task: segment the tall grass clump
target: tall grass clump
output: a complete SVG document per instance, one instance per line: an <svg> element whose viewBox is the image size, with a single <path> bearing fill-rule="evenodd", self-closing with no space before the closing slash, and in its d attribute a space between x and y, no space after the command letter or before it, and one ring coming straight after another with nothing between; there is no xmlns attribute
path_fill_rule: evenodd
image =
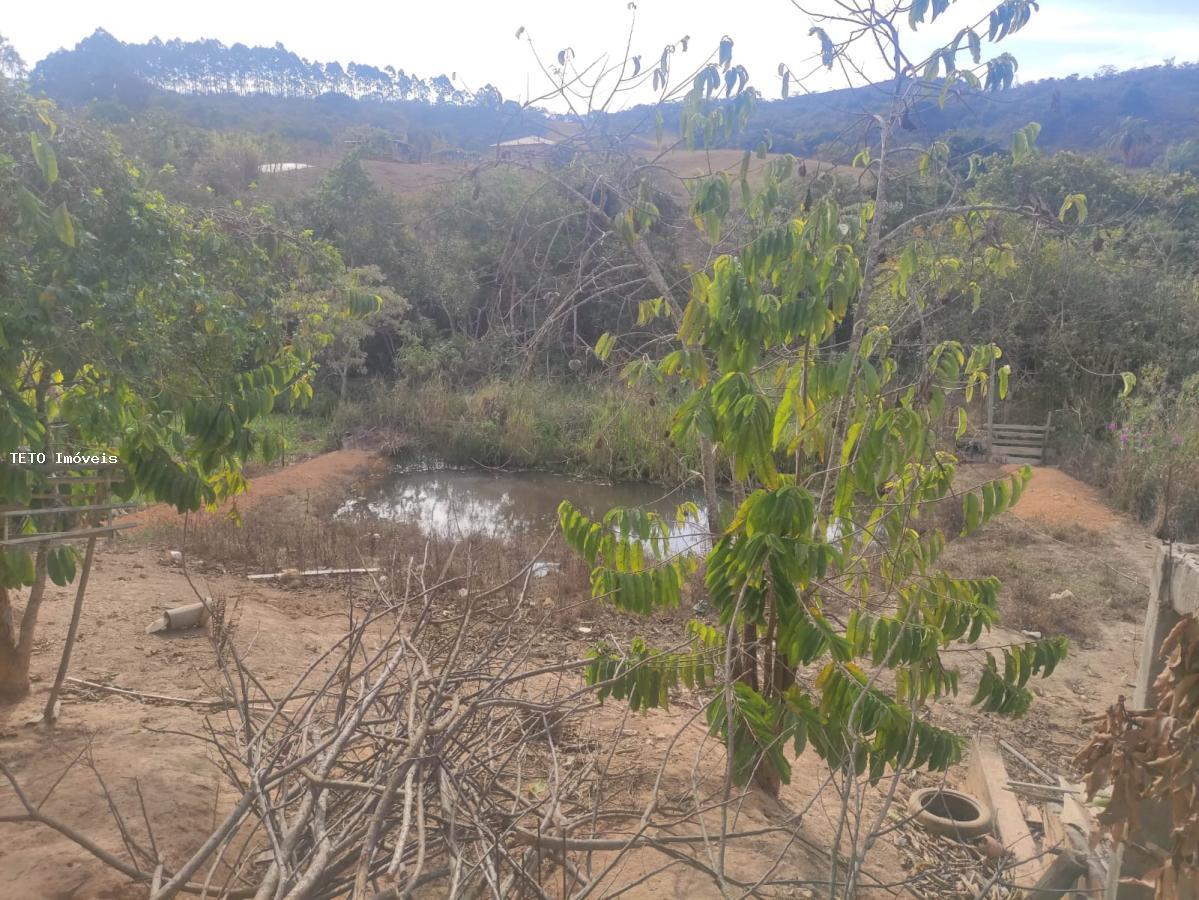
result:
<svg viewBox="0 0 1199 900"><path fill-rule="evenodd" d="M698 466L693 446L674 447L667 436L674 404L662 388L632 388L606 381L533 380L514 383L489 379L464 388L435 380L419 385L366 382L334 415L334 428L339 431L374 428L403 432L415 447L450 463L519 468L538 468L623 479L670 482L681 480Z"/></svg>

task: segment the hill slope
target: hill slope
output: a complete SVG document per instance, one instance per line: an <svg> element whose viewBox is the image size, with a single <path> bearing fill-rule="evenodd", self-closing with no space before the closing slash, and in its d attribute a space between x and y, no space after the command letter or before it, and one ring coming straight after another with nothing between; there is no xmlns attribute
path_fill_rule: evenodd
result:
<svg viewBox="0 0 1199 900"><path fill-rule="evenodd" d="M38 63L30 78L35 88L67 105L91 104L98 114L118 121L152 108L162 110L200 127L271 132L286 138L331 142L349 127L372 126L406 139L479 150L501 139L554 131L554 116L505 100L489 85L472 94L459 89L444 75L426 79L389 67L310 62L278 45L272 48L223 45L218 41L123 43L100 29L71 50L60 50ZM908 112L915 139L952 138L957 150L984 151L1006 147L1013 131L1034 120L1042 124L1041 147L1097 152L1132 165L1150 165L1167 156L1180 167L1199 164L1199 65L1190 63L1020 84L998 95L970 92L950 98L944 107L925 101ZM766 138L774 151L843 162L862 138L865 118L880 105L878 89L865 87L760 102L739 145L753 147ZM610 133L653 134L653 118L642 106L603 117Z"/></svg>

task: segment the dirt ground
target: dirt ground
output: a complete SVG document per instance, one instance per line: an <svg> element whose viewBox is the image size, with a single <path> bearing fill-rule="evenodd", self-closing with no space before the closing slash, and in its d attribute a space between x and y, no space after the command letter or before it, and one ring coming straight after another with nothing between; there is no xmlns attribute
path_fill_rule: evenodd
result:
<svg viewBox="0 0 1199 900"><path fill-rule="evenodd" d="M148 820L168 865L185 860L225 807L220 775L202 738L206 720L218 728L225 715L203 703L220 695L209 643L200 632L147 635L144 628L165 608L194 600L188 576L168 559L173 513L155 508L137 515L140 534L103 549L94 568L70 675L86 681L174 699L133 698L73 683L63 702L61 717L53 729L36 723L60 653L71 605L70 590L51 588L43 610L34 658L34 692L26 702L0 710L0 757L44 810L119 854L122 842L113 829L108 800L129 815L135 835L144 840ZM1015 509L972 536L949 543L945 566L959 574L997 574L1007 582L1000 601L1011 628L989 636L993 645L1020 638L1020 630L1068 633L1074 638L1070 656L1051 680L1035 683L1038 701L1028 715L1015 721L980 714L967 705L973 688L967 659L961 697L933 704L932 715L964 733L989 732L1002 735L1049 772L1069 775L1069 760L1088 733L1081 717L1099 711L1132 688L1153 544L1147 532L1105 507L1095 492L1053 469L1040 469ZM304 663L342 633L338 617L360 588L347 579L292 586L247 581L245 569L197 557L189 566L195 589L236 609L238 645L268 686L287 684ZM0 899L117 900L146 897L146 890L106 867L73 843L46 828L0 822ZM619 704L609 703L579 727L595 736L620 735L615 756L633 784L649 780L673 735L682 730L668 773L669 793L686 793L694 765L716 766L721 758L698 718L699 700L685 698L669 712L625 717ZM271 502L293 510L308 509L317 493L345 493L372 470L371 453L345 449L257 477L237 506L244 512ZM556 627L538 636L534 651L548 660L581 657L595 637L619 626L619 616L589 603L555 618ZM825 771L817 764L796 766L796 776L777 801L755 794L739 811L743 829L780 821L810 801ZM785 872L823 872L827 865L818 848L831 842L836 813L832 801L818 800L803 820L806 845L787 850ZM714 896L711 885L689 870L675 868L649 880L631 897ZM872 870L897 877L910 863L900 831L895 841L879 842ZM761 871L779 850L764 838L741 847L731 865L746 872ZM633 855L620 873L627 881L661 862ZM651 623L646 638L678 636L678 622ZM0 816L18 811L7 785L0 785ZM998 468L980 466L965 475L974 481L995 474ZM555 578L546 578L544 604L554 604Z"/></svg>
<svg viewBox="0 0 1199 900"><path fill-rule="evenodd" d="M1065 635L1071 639L1070 656L1050 679L1031 682L1037 700L1028 714L1016 720L981 717L966 705L975 684L965 678L961 695L943 711L961 727L992 731L1021 744L1026 755L1055 774L1069 775L1069 761L1091 730L1081 719L1104 709L1123 694L1130 695L1141 650L1142 629L1156 542L1143 527L1105 505L1097 490L1053 468L1039 466L1016 507L973 535L950 542L941 561L951 573L969 576L996 575L1003 584L1000 595L1001 621L1008 627L994 630L989 643L998 644L1032 634ZM992 475L998 467L975 465L976 475Z"/></svg>
<svg viewBox="0 0 1199 900"><path fill-rule="evenodd" d="M226 514L235 507L240 512L248 511L263 502L286 495L304 501L327 494L330 490L367 475L382 462L374 452L362 449L345 449L322 454L284 468L267 470L250 478L247 492L237 497L235 502L226 503L218 514ZM132 513L121 521L147 528L176 524L180 518L171 507L161 504Z"/></svg>
<svg viewBox="0 0 1199 900"><path fill-rule="evenodd" d="M479 162L470 164L438 162L415 163L373 159L363 161L362 166L381 190L403 198L412 198L468 181L473 167L495 162L484 155ZM651 142L637 152L662 170L682 180L723 172L736 179L739 174L744 151L736 149L695 150L673 149L660 155L658 147ZM309 168L261 175L258 182L261 193L268 198L292 197L316 188L331 169L340 162L341 156L323 146L313 145L296 151ZM863 174L861 169L811 159L802 161L809 177L824 172L858 179ZM752 156L748 175L755 184L766 165L782 155L771 153L763 159Z"/></svg>

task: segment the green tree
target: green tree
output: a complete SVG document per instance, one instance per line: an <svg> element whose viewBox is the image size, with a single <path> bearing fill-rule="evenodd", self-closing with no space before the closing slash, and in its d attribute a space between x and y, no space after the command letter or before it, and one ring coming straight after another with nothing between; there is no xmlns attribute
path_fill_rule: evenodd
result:
<svg viewBox="0 0 1199 900"><path fill-rule="evenodd" d="M896 343L953 338L968 342L1001 344L1019 382L1008 412L1028 421L1042 421L1053 411L1055 431L1062 440L1079 440L1113 419L1121 373L1155 365L1164 369L1173 387L1199 368L1199 296L1194 279L1199 252L1199 183L1193 175L1127 170L1101 158L1069 152L1037 153L1016 158L998 153L972 162L973 177L958 180L931 168L924 177L906 179L907 199L927 195L959 195L971 202L1025 210L1028 214L991 220L982 228L928 228L913 245L918 264L912 286L926 301L927 315L907 318L896 330ZM985 264L989 256L994 264L982 269L964 303L956 286L941 284L944 261L975 259ZM879 315L894 321L911 302L895 294L878 302Z"/></svg>
<svg viewBox="0 0 1199 900"><path fill-rule="evenodd" d="M19 54L9 41L2 35L0 35L0 79L23 79L27 73L25 63Z"/></svg>
<svg viewBox="0 0 1199 900"><path fill-rule="evenodd" d="M1199 176L1199 140L1190 139L1170 145L1164 155L1162 166L1166 171L1183 173L1188 172Z"/></svg>
<svg viewBox="0 0 1199 900"><path fill-rule="evenodd" d="M1142 118L1127 115L1119 124L1116 130L1107 143L1108 148L1119 150L1124 164L1126 168L1130 167L1139 157L1141 149L1151 143L1151 136L1148 129L1148 123Z"/></svg>
<svg viewBox="0 0 1199 900"><path fill-rule="evenodd" d="M287 314L321 318L324 330L324 344L315 354L315 361L338 380L338 408L345 402L349 377L364 372L367 356L366 342L378 331L393 335L403 329L410 308L407 301L390 288L377 267L359 267L347 271L337 289L310 295L293 295L281 308ZM367 317L359 311L373 309L375 313Z"/></svg>
<svg viewBox="0 0 1199 900"><path fill-rule="evenodd" d="M252 457L273 458L283 450L277 437L256 433L255 424L284 395L298 403L310 398L314 352L329 342L324 323L316 314L278 315L281 304L292 294L332 293L337 303L366 313L376 306L373 297L336 291L345 271L335 249L282 232L260 215L233 211L197 215L142 186L140 171L106 138L76 124L60 129L56 110L18 89L0 85L0 455L0 506L30 506L35 496L58 490L50 504L70 503L70 497L48 484L45 471L7 464L8 454L21 448L51 451L69 441L74 448L117 455L127 474L119 494L169 502L182 512L209 506L244 489L243 464ZM48 575L73 571L63 554L38 544L33 552L7 547L0 555L0 697L25 694L35 627ZM12 592L29 587L22 615L18 617Z"/></svg>
<svg viewBox="0 0 1199 900"><path fill-rule="evenodd" d="M1012 84L1016 63L1006 53L982 64L979 34L969 28L918 65L903 54L896 17L882 17L872 2L847 2L834 17L842 37L813 25L821 65L832 68L859 39L883 48L892 71L889 109L871 118L872 140L856 161L873 174L872 197L848 210L827 198L805 200L805 212L777 221L779 186L795 168L792 159L771 164L760 190L749 184L747 153L738 178L719 173L694 185L692 218L715 246L735 215L752 223L742 243L692 275L686 308L678 310L667 285L663 298L642 303L642 317L676 316L677 336L665 357L633 359L625 374L680 381L684 388L671 433L675 441L694 435L728 466L735 511L726 521L713 503L715 464L704 467L713 543L703 559L703 585L720 618L717 627L695 620L688 626L689 650L661 651L638 639L626 648L603 643L593 649L587 676L601 696L625 700L635 709L666 706L679 684L714 687L706 712L710 729L727 747L728 782L775 790L791 776L790 756L811 748L842 778L845 804L832 851L836 858L849 814L853 779L920 766L943 771L962 757L962 738L927 721L920 711L928 699L958 692L959 674L942 655L952 644L975 644L997 622L997 579L958 579L936 567L947 536L928 519L930 508L952 496L955 461L942 432L965 433L964 410L944 429L954 396L992 389L1005 394L1009 373L995 344L920 340L901 357L893 348L893 330L875 310L881 296L901 297L913 317L922 316L920 238L934 227L978 233L1004 211L990 202L964 202L953 192L932 210L890 215L898 159L914 151L898 141L913 103L961 83L998 90ZM665 521L644 511L617 509L596 521L565 501L558 512L565 539L591 565L592 594L636 615L678 605L693 560L671 555ZM1022 714L1032 701L1028 679L1050 674L1068 650L1063 638L990 646L973 701L989 713ZM714 63L697 73L684 106L683 136L700 144L735 128L745 104L717 102L742 88L727 40ZM962 495L963 533L971 533L1016 502L1031 472L1026 469ZM968 298L985 272L1008 264L1000 248L981 246L959 258L936 260L938 288ZM1033 5L1012 0L983 17L984 34L995 41L1025 25ZM654 212L630 206L625 218L625 239L636 246ZM948 2L905 6L912 28L944 11ZM852 897L864 847L856 838L843 895ZM948 152L938 145L924 150L919 169L948 166ZM1016 152L1028 154L1037 129L1033 125L1015 135ZM596 352L605 357L618 342L606 335ZM780 65L785 91L791 68Z"/></svg>
<svg viewBox="0 0 1199 900"><path fill-rule="evenodd" d="M711 680L727 657L736 681L719 687L707 714L711 725L729 744L734 778L773 788L790 777L784 749L811 746L830 763L879 777L887 765L924 765L943 770L960 758L960 739L917 718L913 710L930 697L957 691L958 674L942 664L940 652L952 642L973 643L996 622L996 579L956 579L934 567L946 539L937 527L918 530L930 506L950 495L956 460L939 446L938 428L953 392L983 390L998 349L987 344L968 351L954 341L935 345L910 380L901 382L887 327L873 327L846 352L827 345L862 285L861 265L845 235L851 224L829 200L808 215L761 235L740 254L719 256L710 273L696 274L675 349L656 366L657 374L681 379L689 388L671 431L677 441L693 430L713 442L732 467L734 492L744 498L705 559L705 584L720 616L720 629L692 623L692 652L659 654L645 646L596 648L587 677L602 690L639 708L665 706L674 685ZM651 515L619 509L594 522L565 502L559 513L567 541L591 563L593 592L626 611L644 614L679 603L688 561L664 558L665 523ZM1025 685L1030 674L1048 674L1065 652L1064 641L1049 639L1001 651L989 661L974 701L995 712L1022 713L1032 699ZM962 497L966 533L973 531L1015 502L1029 475L1027 469ZM880 677L881 668L894 674L893 692ZM815 681L797 680L807 670Z"/></svg>

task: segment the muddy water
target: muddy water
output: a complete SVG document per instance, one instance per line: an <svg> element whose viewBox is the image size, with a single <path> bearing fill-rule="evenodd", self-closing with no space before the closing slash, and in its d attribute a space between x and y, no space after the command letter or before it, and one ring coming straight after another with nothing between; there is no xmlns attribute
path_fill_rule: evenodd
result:
<svg viewBox="0 0 1199 900"><path fill-rule="evenodd" d="M557 523L557 507L564 498L590 516L597 517L614 507L642 507L659 513L671 526L670 552L704 549L708 536L701 491L669 488L638 482L595 482L547 472L506 472L425 465L399 467L344 503L337 515L414 523L428 536L452 539L479 537L506 539L529 536L544 537ZM676 521L677 506L691 500L701 508L699 520L692 518L679 525Z"/></svg>

